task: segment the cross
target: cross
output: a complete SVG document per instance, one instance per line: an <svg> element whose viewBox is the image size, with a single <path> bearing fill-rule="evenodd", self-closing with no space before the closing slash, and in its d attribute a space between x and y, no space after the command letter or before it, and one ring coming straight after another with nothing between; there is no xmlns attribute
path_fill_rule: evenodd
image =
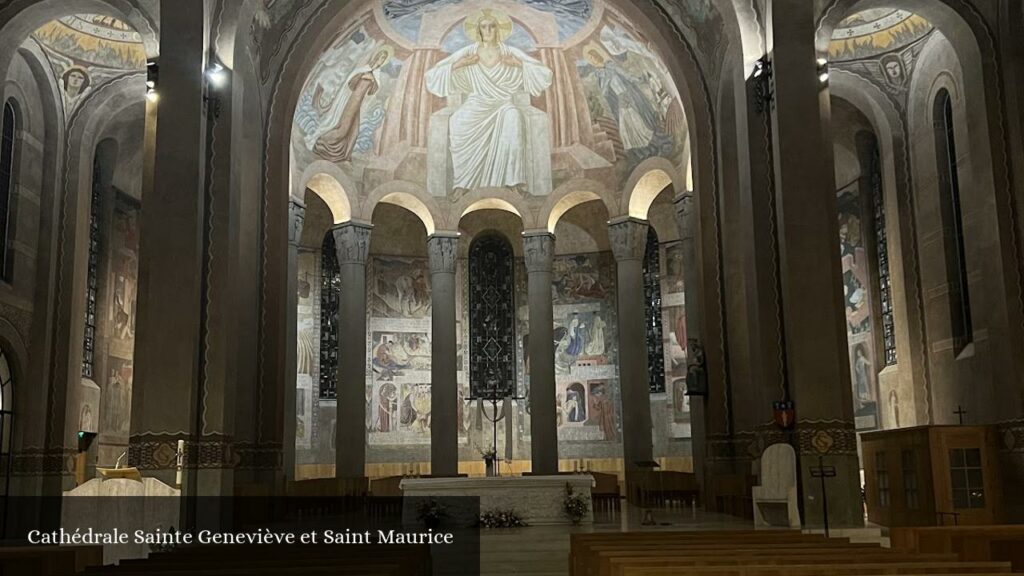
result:
<svg viewBox="0 0 1024 576"><path fill-rule="evenodd" d="M964 425L964 415L968 413L958 403L958 407L954 414L958 416L959 420L959 425Z"/></svg>

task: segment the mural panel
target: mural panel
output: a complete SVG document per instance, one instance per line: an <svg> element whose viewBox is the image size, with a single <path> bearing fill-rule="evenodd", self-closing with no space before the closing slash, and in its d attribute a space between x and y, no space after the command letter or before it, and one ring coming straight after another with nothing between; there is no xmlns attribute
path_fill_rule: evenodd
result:
<svg viewBox="0 0 1024 576"><path fill-rule="evenodd" d="M691 438L691 418L689 402L690 397L686 396L687 337L683 275L683 253L681 244L677 242L663 247L663 272L661 277L662 297L662 318L665 365L665 387L671 406L671 417L669 432L671 438Z"/></svg>
<svg viewBox="0 0 1024 576"><path fill-rule="evenodd" d="M865 430L878 428L878 391L875 346L875 341L872 329L872 302L870 269L865 244L865 202L856 185L838 192L838 203L840 243L848 339L856 425L858 429Z"/></svg>
<svg viewBox="0 0 1024 576"><path fill-rule="evenodd" d="M495 4L455 0L388 0L376 3L338 35L311 70L294 115L292 146L299 169L316 159L333 162L349 175L359 194L396 179L416 184L434 196L456 201L472 190L502 188L520 194L526 202L538 204L560 183L575 177L622 181L639 161L659 155L683 167L687 122L667 69L638 29L602 0L518 0Z"/></svg>

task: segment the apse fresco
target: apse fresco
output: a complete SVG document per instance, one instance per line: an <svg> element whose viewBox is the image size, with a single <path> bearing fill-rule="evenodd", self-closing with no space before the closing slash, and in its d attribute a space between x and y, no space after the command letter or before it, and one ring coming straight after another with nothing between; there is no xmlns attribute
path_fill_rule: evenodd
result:
<svg viewBox="0 0 1024 576"><path fill-rule="evenodd" d="M830 60L835 61L853 60L876 57L909 45L926 36L933 28L929 22L920 16L904 10L896 10L889 8L875 8L859 12L843 20L833 32L828 51ZM896 72L895 68L887 67L887 73L892 74Z"/></svg>
<svg viewBox="0 0 1024 576"><path fill-rule="evenodd" d="M687 123L667 70L641 33L602 0L526 0L495 3L449 0L388 0L375 5L333 41L311 71L295 111L292 146L298 167L323 159L339 166L363 195L383 183L402 181L414 184L429 195L456 201L471 190L506 188L537 204L563 181L579 177L621 182L641 160L663 156L682 168Z"/></svg>
<svg viewBox="0 0 1024 576"><path fill-rule="evenodd" d="M839 227L844 299L847 323L847 331L855 413L855 421L858 429L868 430L878 428L878 391L875 346L875 341L872 329L872 310L871 277L865 242L865 204L856 184L838 192Z"/></svg>
<svg viewBox="0 0 1024 576"><path fill-rule="evenodd" d="M94 14L75 14L51 21L34 31L31 36L46 55L59 88L66 112L70 112L93 91L103 84L131 72L144 71L146 64L146 55L141 35L124 22L114 17Z"/></svg>

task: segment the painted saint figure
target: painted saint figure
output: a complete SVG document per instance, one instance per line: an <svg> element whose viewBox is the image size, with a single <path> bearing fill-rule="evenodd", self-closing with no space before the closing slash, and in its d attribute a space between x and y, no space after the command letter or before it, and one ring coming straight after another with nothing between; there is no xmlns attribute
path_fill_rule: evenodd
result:
<svg viewBox="0 0 1024 576"><path fill-rule="evenodd" d="M485 187L519 187L527 182L526 164L527 138L523 113L514 103L514 95L524 93L539 97L552 83L552 71L542 63L516 48L506 45L504 41L512 33L512 22L504 13L490 9L484 9L465 20L465 33L474 43L456 51L427 71L425 80L428 91L440 97L462 94L466 99L451 116L449 126L450 149L454 173L453 188L464 190Z"/></svg>
<svg viewBox="0 0 1024 576"><path fill-rule="evenodd" d="M585 57L593 69L593 73L614 117L618 120L619 135L625 150L642 149L650 145L659 124L659 116L649 100L640 88L641 83L631 78L613 59L607 58L603 52L594 46L590 46L585 51Z"/></svg>
<svg viewBox="0 0 1024 576"><path fill-rule="evenodd" d="M313 105L322 116L321 126L329 127L323 132L316 135L312 148L314 152L325 159L335 162L349 161L359 135L362 106L364 99L375 94L381 86L380 70L393 56L393 47L386 45L376 50L366 65L357 67L348 77L344 86L339 87L333 94L328 94L321 83L316 86L313 96Z"/></svg>

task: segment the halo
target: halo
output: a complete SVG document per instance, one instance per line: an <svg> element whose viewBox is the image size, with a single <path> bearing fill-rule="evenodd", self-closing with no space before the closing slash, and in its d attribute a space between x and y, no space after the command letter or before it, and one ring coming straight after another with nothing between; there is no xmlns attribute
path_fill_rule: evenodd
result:
<svg viewBox="0 0 1024 576"><path fill-rule="evenodd" d="M584 59L588 53L595 52L602 58L604 62L612 61L612 58L606 49L602 45L595 41L592 41L583 47L582 52Z"/></svg>
<svg viewBox="0 0 1024 576"><path fill-rule="evenodd" d="M372 51L367 63L372 63L377 57L381 52L385 52L388 57L386 61L385 59L385 64L391 60L394 56L395 52L394 47L390 44L383 44Z"/></svg>
<svg viewBox="0 0 1024 576"><path fill-rule="evenodd" d="M80 89L80 93L85 91L89 86L91 82L91 78L88 70L80 66L72 65L62 72L60 76L62 87L65 91L67 88L67 77L73 72L79 72L83 77L83 82Z"/></svg>
<svg viewBox="0 0 1024 576"><path fill-rule="evenodd" d="M480 43L479 31L478 27L481 20L489 19L494 20L497 24L499 41L503 42L512 34L513 26L511 19L503 12L499 10L489 8L485 8L466 18L464 22L464 28L466 36L476 43Z"/></svg>

